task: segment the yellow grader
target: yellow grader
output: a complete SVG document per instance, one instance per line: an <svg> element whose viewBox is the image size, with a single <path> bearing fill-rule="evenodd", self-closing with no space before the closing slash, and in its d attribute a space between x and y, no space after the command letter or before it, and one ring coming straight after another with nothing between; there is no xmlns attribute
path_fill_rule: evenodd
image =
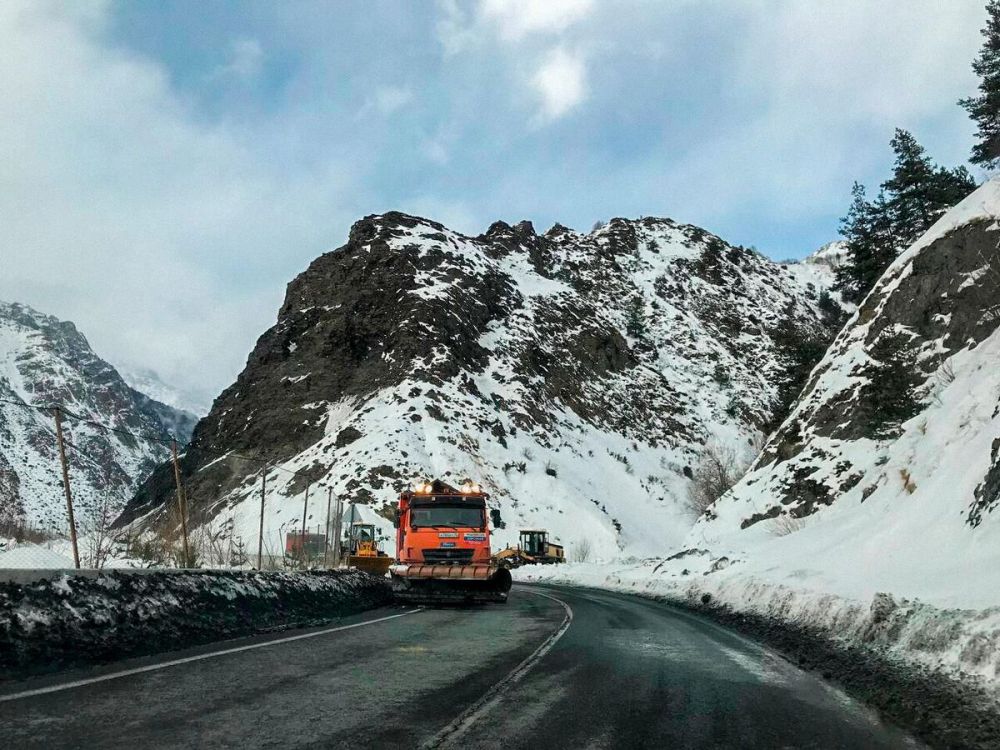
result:
<svg viewBox="0 0 1000 750"><path fill-rule="evenodd" d="M508 547L500 551L494 556L498 565L510 569L530 564L556 564L565 562L565 556L563 546L548 541L548 530L534 529L522 529L519 533L519 545L514 548Z"/></svg>

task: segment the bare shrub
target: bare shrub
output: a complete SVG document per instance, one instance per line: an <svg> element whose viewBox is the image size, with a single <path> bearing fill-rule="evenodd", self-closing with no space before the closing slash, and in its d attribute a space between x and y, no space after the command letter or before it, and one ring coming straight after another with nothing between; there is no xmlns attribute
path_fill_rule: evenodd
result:
<svg viewBox="0 0 1000 750"><path fill-rule="evenodd" d="M697 518L704 514L712 504L726 493L747 470L747 462L740 457L732 447L712 441L705 445L694 470L685 504L686 509Z"/></svg>
<svg viewBox="0 0 1000 750"><path fill-rule="evenodd" d="M212 567L228 567L230 563L231 546L228 541L231 530L230 521L221 523L211 522L196 527L189 532L189 542L191 562L187 567L203 566Z"/></svg>
<svg viewBox="0 0 1000 750"><path fill-rule="evenodd" d="M956 377L954 370L954 365L951 359L947 359L942 364L937 373L938 378L943 385L947 386L954 382Z"/></svg>
<svg viewBox="0 0 1000 750"><path fill-rule="evenodd" d="M128 555L131 559L138 560L144 563L146 567L168 567L172 565L173 557L173 549L162 537L154 535L134 536L128 543Z"/></svg>
<svg viewBox="0 0 1000 750"><path fill-rule="evenodd" d="M907 494L913 494L917 488L916 484L913 480L909 470L905 468L901 468L899 471L900 478L903 484L903 486Z"/></svg>
<svg viewBox="0 0 1000 750"><path fill-rule="evenodd" d="M78 524L79 528L79 541L81 549L81 564L83 568L103 569L111 556L117 540L110 530L116 516L109 496L104 494L92 511L84 516Z"/></svg>
<svg viewBox="0 0 1000 750"><path fill-rule="evenodd" d="M807 520L803 517L795 517L787 514L783 514L770 521L769 526L771 532L774 536L781 537L799 531L805 527Z"/></svg>
<svg viewBox="0 0 1000 750"><path fill-rule="evenodd" d="M589 561L592 551L590 539L583 538L574 544L572 558L574 562L579 562L584 563Z"/></svg>

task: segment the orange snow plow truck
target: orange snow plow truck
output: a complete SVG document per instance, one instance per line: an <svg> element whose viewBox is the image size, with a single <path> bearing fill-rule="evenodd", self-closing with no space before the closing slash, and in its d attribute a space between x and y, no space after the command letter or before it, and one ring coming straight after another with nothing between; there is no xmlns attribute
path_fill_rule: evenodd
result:
<svg viewBox="0 0 1000 750"><path fill-rule="evenodd" d="M440 481L419 484L415 490L401 493L396 514L396 563L389 568L394 593L397 599L427 604L456 604L486 602L506 602L512 581L509 571L496 565L491 555L487 508L488 495L476 484L465 484L459 490Z"/></svg>

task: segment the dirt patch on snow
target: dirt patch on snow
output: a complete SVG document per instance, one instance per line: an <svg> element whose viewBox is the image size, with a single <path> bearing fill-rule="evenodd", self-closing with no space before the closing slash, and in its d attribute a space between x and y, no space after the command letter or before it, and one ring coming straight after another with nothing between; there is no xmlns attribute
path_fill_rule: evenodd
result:
<svg viewBox="0 0 1000 750"><path fill-rule="evenodd" d="M392 597L387 580L356 571L276 572L236 571L176 571L138 575L110 570L94 579L70 576L28 584L0 583L0 680L145 655L221 640L293 627L313 625L389 603Z"/></svg>

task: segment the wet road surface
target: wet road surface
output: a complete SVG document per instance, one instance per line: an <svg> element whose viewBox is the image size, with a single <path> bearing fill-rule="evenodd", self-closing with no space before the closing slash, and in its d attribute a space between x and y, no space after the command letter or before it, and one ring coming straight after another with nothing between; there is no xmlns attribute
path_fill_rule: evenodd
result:
<svg viewBox="0 0 1000 750"><path fill-rule="evenodd" d="M466 609L386 608L318 628L213 644L189 650L15 683L0 684L0 737L9 748L392 748L443 747L486 748L905 748L921 746L811 673L801 671L766 648L692 614L631 596L556 586L514 586L508 605Z"/></svg>

